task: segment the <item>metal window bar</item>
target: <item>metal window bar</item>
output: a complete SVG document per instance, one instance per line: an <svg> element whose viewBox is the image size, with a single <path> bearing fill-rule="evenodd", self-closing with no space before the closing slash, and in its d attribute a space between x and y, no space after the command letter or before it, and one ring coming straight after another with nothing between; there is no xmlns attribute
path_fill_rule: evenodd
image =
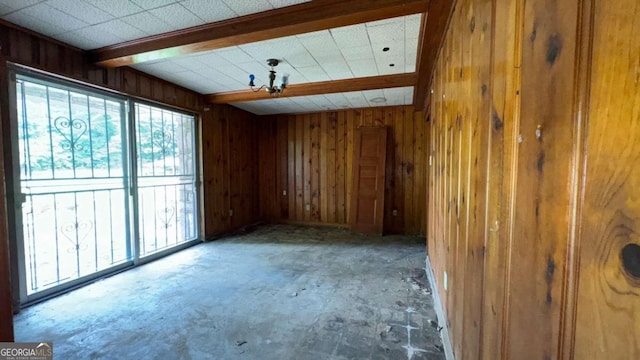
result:
<svg viewBox="0 0 640 360"><path fill-rule="evenodd" d="M123 118L115 125L110 121L109 112L120 113L119 107L125 106L122 100L107 100L89 92L73 89L18 75L16 82L16 96L18 104L19 161L21 165L20 193L26 194L21 219L25 247L26 293L28 297L37 293L103 270L128 260L126 214L119 213L113 208L126 209L125 172L114 173L111 168L112 158L110 139L123 140L122 131ZM91 120L97 112L102 113L105 121L98 116L98 123ZM101 101L101 109L94 108L96 99ZM105 206L97 206L98 199L104 199ZM101 169L102 176L98 176L97 169ZM61 168L63 163L68 169ZM61 154L68 158L60 158Z"/></svg>
<svg viewBox="0 0 640 360"><path fill-rule="evenodd" d="M196 212L196 203L193 196L187 196L186 188L189 186L195 189L194 164L189 158L195 154L188 154L194 150L195 137L190 129L194 127L195 117L151 105L136 102L136 139L135 146L137 150L136 158L138 162L137 171L138 207L139 211L138 222L141 247L141 256L148 256L168 248L174 247L197 238L196 231L197 222L193 217Z"/></svg>

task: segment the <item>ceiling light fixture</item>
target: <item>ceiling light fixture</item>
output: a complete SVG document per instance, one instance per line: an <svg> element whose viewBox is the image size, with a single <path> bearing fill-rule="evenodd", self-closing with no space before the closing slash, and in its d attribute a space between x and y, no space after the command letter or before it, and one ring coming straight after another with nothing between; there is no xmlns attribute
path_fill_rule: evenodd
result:
<svg viewBox="0 0 640 360"><path fill-rule="evenodd" d="M276 78L276 72L274 69L279 63L280 61L276 59L268 59L266 64L272 68L269 72L269 85L263 85L258 88L253 89L255 86L254 82L255 78L255 74L250 74L249 77L250 80L249 85L252 91L257 92L264 88L271 96L280 96L281 93L283 93L288 83L289 74L283 74L281 83L280 87L274 85Z"/></svg>
<svg viewBox="0 0 640 360"><path fill-rule="evenodd" d="M369 101L373 103L381 103L386 102L386 98L384 97L373 97L375 98L371 98Z"/></svg>

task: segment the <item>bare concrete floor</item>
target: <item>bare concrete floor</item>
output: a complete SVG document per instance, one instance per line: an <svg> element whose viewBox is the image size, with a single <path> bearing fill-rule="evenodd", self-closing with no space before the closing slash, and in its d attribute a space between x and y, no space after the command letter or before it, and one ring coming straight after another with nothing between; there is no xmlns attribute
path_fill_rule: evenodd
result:
<svg viewBox="0 0 640 360"><path fill-rule="evenodd" d="M157 261L111 277L26 309L15 317L16 341L53 341L55 359L103 358L108 359L444 359L431 295L424 272L425 248L423 238L398 236L370 237L352 234L348 230L281 225L259 227L251 233L202 244Z"/></svg>

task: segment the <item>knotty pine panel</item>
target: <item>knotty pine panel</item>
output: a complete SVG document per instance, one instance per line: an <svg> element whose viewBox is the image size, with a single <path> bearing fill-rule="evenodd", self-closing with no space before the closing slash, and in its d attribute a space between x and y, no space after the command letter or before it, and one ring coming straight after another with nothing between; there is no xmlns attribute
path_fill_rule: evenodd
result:
<svg viewBox="0 0 640 360"><path fill-rule="evenodd" d="M353 144L353 134L357 126L388 126L390 138L387 150L387 175L385 185L385 233L423 233L425 228L426 192L426 173L427 159L423 153L426 148L426 123L422 112L415 112L411 106L398 106L323 112L310 114L266 116L258 120L258 139L259 151L260 215L265 220L338 225L346 225L349 213L349 202ZM393 210L397 210L397 216L393 216Z"/></svg>
<svg viewBox="0 0 640 360"><path fill-rule="evenodd" d="M438 291L443 304L456 358L473 359L637 358L640 354L640 307L640 244L637 225L640 213L637 203L640 173L635 170L640 149L637 143L640 90L637 79L640 57L638 39L638 11L632 0L613 3L603 1L499 0L465 0L457 3L438 57L431 86L428 154L432 160L429 175L427 243Z"/></svg>
<svg viewBox="0 0 640 360"><path fill-rule="evenodd" d="M583 207L578 215L576 254L578 259L575 289L577 309L575 327L575 351L571 356L576 359L640 359L640 167L640 81L640 8L635 0L604 1L593 1L593 23L585 29L593 31L592 58L591 69L588 73L591 83L584 119L585 181L584 186Z"/></svg>
<svg viewBox="0 0 640 360"><path fill-rule="evenodd" d="M220 106L216 105L205 113L202 124L204 200L205 218L205 233L208 238L228 232L256 221L259 217L256 201L258 197L257 179L259 175L258 165L256 161L258 148L255 116L243 110L226 105Z"/></svg>

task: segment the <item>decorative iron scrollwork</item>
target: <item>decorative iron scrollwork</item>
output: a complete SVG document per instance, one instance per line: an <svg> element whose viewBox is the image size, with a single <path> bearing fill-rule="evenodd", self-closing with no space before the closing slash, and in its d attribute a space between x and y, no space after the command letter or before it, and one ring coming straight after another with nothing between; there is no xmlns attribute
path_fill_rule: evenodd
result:
<svg viewBox="0 0 640 360"><path fill-rule="evenodd" d="M88 125L86 121L82 119L75 119L71 120L68 118L61 116L54 120L54 126L64 139L61 143L62 148L66 150L72 150L79 151L83 149L82 145L78 141L81 137L88 129Z"/></svg>
<svg viewBox="0 0 640 360"><path fill-rule="evenodd" d="M75 252L79 252L80 249L85 249L89 246L84 241L90 233L93 228L93 222L86 220L81 220L65 224L60 227L61 233L71 242L72 246L68 250L69 253Z"/></svg>
<svg viewBox="0 0 640 360"><path fill-rule="evenodd" d="M167 152L173 148L173 134L164 130L155 130L152 135L152 140L155 146L159 147L162 152Z"/></svg>
<svg viewBox="0 0 640 360"><path fill-rule="evenodd" d="M173 217L175 216L175 207L171 206L169 207L165 207L157 210L157 216L161 222L165 229L168 229L172 224Z"/></svg>

